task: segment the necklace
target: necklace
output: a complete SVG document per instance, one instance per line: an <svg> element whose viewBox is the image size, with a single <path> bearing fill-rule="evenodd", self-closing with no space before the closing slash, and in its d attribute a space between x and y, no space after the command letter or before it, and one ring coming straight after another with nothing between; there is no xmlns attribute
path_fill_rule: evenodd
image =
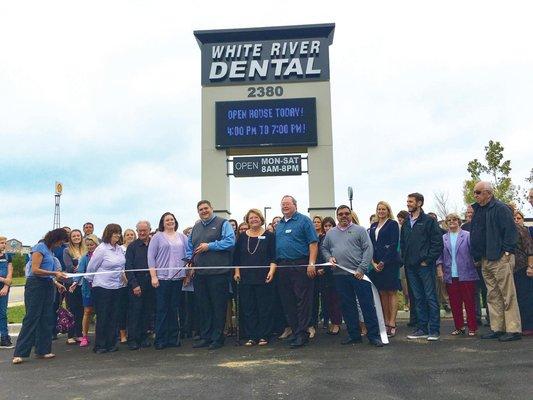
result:
<svg viewBox="0 0 533 400"><path fill-rule="evenodd" d="M255 254L259 246L260 241L258 237L257 240L257 242L255 247L253 251L250 251L250 239L251 237L247 235L248 236L247 243L247 250L250 255L251 255Z"/></svg>

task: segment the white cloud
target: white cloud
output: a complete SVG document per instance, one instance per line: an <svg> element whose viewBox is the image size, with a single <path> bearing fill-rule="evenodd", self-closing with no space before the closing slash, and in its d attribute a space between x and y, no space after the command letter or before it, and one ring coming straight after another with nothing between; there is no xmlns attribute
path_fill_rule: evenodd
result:
<svg viewBox="0 0 533 400"><path fill-rule="evenodd" d="M0 216L0 229L31 243L51 226L53 207L52 185L55 179L64 180L63 221L76 227L90 218L101 228L111 219L132 227L138 218L158 219L163 210L175 211L180 221L195 221L195 204L200 195L200 54L192 30L331 22L337 23L331 54L332 102L337 203L346 201L346 186L356 188L354 204L365 222L379 199L389 200L396 211L404 207L405 195L415 189L425 194L430 209L433 190L449 191L451 201L461 206L461 189L469 159L480 158L489 139L500 140L513 166L513 179L522 185L531 167L533 64L529 2L400 2L387 1L365 2L299 2L273 1L259 12L248 0L184 4L170 1L136 2L126 1L5 3L0 8L0 37L5 38L0 55L0 138L10 154L0 201L8 212ZM276 214L281 194L292 193L298 198L300 211L307 208L307 182L305 177L231 180L233 216L237 219L251 207L271 206Z"/></svg>

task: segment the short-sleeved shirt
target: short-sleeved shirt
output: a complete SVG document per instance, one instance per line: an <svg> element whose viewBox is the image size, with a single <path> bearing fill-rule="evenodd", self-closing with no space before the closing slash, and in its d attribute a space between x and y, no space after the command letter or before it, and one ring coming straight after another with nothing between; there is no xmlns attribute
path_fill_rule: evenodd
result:
<svg viewBox="0 0 533 400"><path fill-rule="evenodd" d="M12 262L12 258L11 254L8 254L4 253L0 255L0 277L4 277L3 278L7 277L8 269L8 264Z"/></svg>
<svg viewBox="0 0 533 400"><path fill-rule="evenodd" d="M4 253L0 255L0 277L6 278L8 273L8 264L12 262L12 256L9 254ZM2 289L5 283L1 282L0 283L0 289Z"/></svg>
<svg viewBox="0 0 533 400"><path fill-rule="evenodd" d="M32 258L35 253L40 253L43 257L41 262L40 269L46 270L51 272L56 271L56 264L54 260L54 255L50 249L42 242L35 245L32 249L31 254ZM34 276L30 265L29 270L26 275L27 277ZM51 279L55 278L51 275L47 276L39 276L39 278L47 279ZM29 261L32 262L32 260Z"/></svg>
<svg viewBox="0 0 533 400"><path fill-rule="evenodd" d="M287 222L283 217L279 222L276 228L276 256L277 260L297 260L309 257L309 244L319 241L313 224L310 218L298 212L296 212Z"/></svg>

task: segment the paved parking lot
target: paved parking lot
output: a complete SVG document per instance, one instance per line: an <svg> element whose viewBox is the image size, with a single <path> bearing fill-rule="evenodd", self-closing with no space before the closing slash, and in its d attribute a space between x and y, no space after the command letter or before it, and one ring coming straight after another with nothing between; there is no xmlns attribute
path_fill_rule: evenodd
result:
<svg viewBox="0 0 533 400"><path fill-rule="evenodd" d="M0 350L0 396L1 400L22 399L290 399L485 399L533 399L533 338L510 343L444 336L440 342L409 342L403 337L408 331L405 326L400 326L399 335L392 340L392 344L383 348L374 348L365 343L347 347L339 344L342 336L330 337L321 330L310 346L297 350L291 350L283 343L278 341L265 348L235 347L233 339L229 338L225 347L212 353L204 349L192 350L190 340L186 340L181 348L157 351L152 348L132 352L123 347L116 353L96 356L89 349L67 346L62 338L53 344L57 358L50 361L32 359L22 365L14 366L10 365L12 350ZM451 331L451 321L444 320L443 332Z"/></svg>

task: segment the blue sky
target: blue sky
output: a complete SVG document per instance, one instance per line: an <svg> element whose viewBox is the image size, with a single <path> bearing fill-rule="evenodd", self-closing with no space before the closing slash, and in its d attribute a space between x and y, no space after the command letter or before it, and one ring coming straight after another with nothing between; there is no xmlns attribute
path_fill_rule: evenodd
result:
<svg viewBox="0 0 533 400"><path fill-rule="evenodd" d="M530 41L533 33L528 2L363 2L271 1L258 13L249 1L203 2L201 8L171 1L35 2L4 2L0 7L0 136L4 153L4 172L0 181L0 234L32 244L51 228L53 217L53 182L63 181L62 224L77 227L87 220L95 221L98 234L109 221L131 228L139 218L149 218L155 225L163 211L173 211L184 228L196 220L195 205L200 196L200 53L192 30L336 22L335 41L330 49L336 202L346 202L346 187L352 185L355 190L354 208L365 222L380 199L389 200L395 212L404 207L406 194L415 190L427 195L426 211L433 209L433 191L448 192L452 209L462 210L461 190L468 160L481 156L489 139L501 141L512 164L514 182L523 186L531 168L531 133L533 129L533 52ZM294 194L302 211L307 209L307 177L232 179L231 211L237 220L251 207L278 209L282 194Z"/></svg>

